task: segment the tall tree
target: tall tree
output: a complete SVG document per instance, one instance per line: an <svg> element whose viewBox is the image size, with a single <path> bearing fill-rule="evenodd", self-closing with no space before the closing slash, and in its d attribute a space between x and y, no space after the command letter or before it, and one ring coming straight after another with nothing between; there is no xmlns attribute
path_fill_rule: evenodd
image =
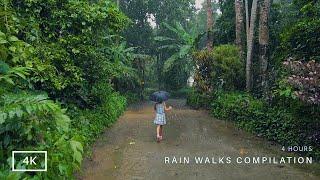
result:
<svg viewBox="0 0 320 180"><path fill-rule="evenodd" d="M247 33L247 52L246 69L246 87L247 91L251 91L252 83L252 67L251 69L253 53L254 42L254 34L255 24L257 13L257 4L258 0L253 0L251 9L250 22L248 22L248 19L250 18L246 18L247 20L247 26L249 25L249 27L247 27L249 29ZM248 2L246 2L246 7L248 4ZM248 9L248 7L245 8ZM245 0L247 1L249 0ZM248 17L248 14L247 15Z"/></svg>
<svg viewBox="0 0 320 180"><path fill-rule="evenodd" d="M245 12L246 16L246 38L248 36L249 30L249 9L248 0L245 0L245 8L246 14Z"/></svg>
<svg viewBox="0 0 320 180"><path fill-rule="evenodd" d="M266 78L267 68L268 62L268 58L267 54L269 41L269 32L268 21L270 12L270 8L271 0L264 0L260 5L260 11L259 30L259 59L260 63L261 79L261 85L264 91L266 90L267 83Z"/></svg>
<svg viewBox="0 0 320 180"><path fill-rule="evenodd" d="M207 6L206 4L207 10L207 46L206 46L209 51L212 49L213 43L213 37L212 33L214 32L212 32L213 26L213 13L212 9L211 0L207 0Z"/></svg>
<svg viewBox="0 0 320 180"><path fill-rule="evenodd" d="M240 51L240 55L243 56L244 52L243 44L242 40L243 26L244 24L243 19L244 21L243 12L243 0L235 0L235 9L236 23L236 38L235 42L238 47L239 47Z"/></svg>

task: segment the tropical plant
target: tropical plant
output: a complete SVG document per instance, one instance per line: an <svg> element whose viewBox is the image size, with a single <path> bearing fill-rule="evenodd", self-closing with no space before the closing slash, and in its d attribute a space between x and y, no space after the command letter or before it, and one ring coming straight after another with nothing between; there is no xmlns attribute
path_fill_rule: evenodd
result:
<svg viewBox="0 0 320 180"><path fill-rule="evenodd" d="M119 33L126 25L128 20L110 0L103 0L91 2L83 0L59 1L55 0L49 1L22 1L6 0L0 2L0 124L0 179L70 179L76 169L79 169L83 158L84 150L104 128L114 122L124 110L127 101L114 90L112 79L126 75L135 76L136 72L132 65L132 56L133 48L127 48L120 38L118 42L104 37L119 37ZM16 173L10 171L11 151L16 150L31 150L31 149L48 151L48 171L44 173Z"/></svg>
<svg viewBox="0 0 320 180"><path fill-rule="evenodd" d="M174 27L166 23L162 24L169 30L175 34L175 37L158 36L154 39L157 41L162 42L166 45L162 45L157 48L160 49L167 49L172 50L175 52L165 61L164 66L164 71L167 72L172 68L175 63L183 64L182 68L183 66L184 71L189 71L191 70L193 65L192 64L191 55L192 53L196 48L198 40L203 34L199 35L196 35L195 29L191 29L190 33L185 30L182 25L178 22L176 22Z"/></svg>
<svg viewBox="0 0 320 180"><path fill-rule="evenodd" d="M284 62L285 67L290 71L290 75L287 79L288 83L292 86L294 90L294 94L300 99L303 101L311 104L315 104L319 105L320 103L320 63L316 63L314 60L309 62L295 61L293 59L289 59Z"/></svg>

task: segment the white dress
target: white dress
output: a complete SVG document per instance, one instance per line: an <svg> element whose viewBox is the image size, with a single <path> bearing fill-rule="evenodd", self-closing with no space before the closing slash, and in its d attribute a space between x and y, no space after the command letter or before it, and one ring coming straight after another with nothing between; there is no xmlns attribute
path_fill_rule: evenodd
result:
<svg viewBox="0 0 320 180"><path fill-rule="evenodd" d="M162 104L157 104L156 107L156 116L154 120L154 123L157 125L165 125L166 123L166 121L164 109L164 105Z"/></svg>

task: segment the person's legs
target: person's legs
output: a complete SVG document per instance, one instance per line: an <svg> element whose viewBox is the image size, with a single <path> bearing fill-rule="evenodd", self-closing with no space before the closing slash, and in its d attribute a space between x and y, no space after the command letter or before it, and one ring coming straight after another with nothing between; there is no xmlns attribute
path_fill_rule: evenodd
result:
<svg viewBox="0 0 320 180"><path fill-rule="evenodd" d="M160 125L157 125L156 131L157 135L157 140L159 143L160 137L160 127L161 129Z"/></svg>
<svg viewBox="0 0 320 180"><path fill-rule="evenodd" d="M160 125L160 129L159 134L161 137L162 139L163 133L163 125Z"/></svg>

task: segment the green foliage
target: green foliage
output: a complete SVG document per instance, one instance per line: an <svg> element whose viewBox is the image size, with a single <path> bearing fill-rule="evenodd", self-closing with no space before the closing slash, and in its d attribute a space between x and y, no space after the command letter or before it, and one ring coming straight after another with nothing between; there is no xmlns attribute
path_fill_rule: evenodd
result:
<svg viewBox="0 0 320 180"><path fill-rule="evenodd" d="M278 63L279 64L285 60L288 56L292 57L296 59L308 61L313 60L319 61L319 48L318 46L320 33L319 35L320 5L319 1L306 0L302 1L294 1L290 3L285 2L279 3L280 6L276 8L274 17L278 17L274 20L281 19L286 19L282 22L277 24L272 22L271 30L273 39L279 39L280 42L275 42L278 47L274 53L275 56Z"/></svg>
<svg viewBox="0 0 320 180"><path fill-rule="evenodd" d="M203 108L208 109L210 107L211 101L211 97L208 95L204 93L198 91L194 89L187 94L187 105L195 109Z"/></svg>
<svg viewBox="0 0 320 180"><path fill-rule="evenodd" d="M320 40L320 31L319 33L320 25L320 19L313 20L307 19L305 19L292 26L288 31L282 34L282 39L283 45L288 53L289 56L292 56L299 59L312 60L320 61L320 50L319 46Z"/></svg>
<svg viewBox="0 0 320 180"><path fill-rule="evenodd" d="M183 69L186 71L190 71L191 61L191 56L190 58L191 53L195 50L196 44L196 36L194 32L189 34L183 27L180 23L176 22L174 27L173 27L166 23L163 23L165 27L169 30L174 33L175 37L173 38L169 37L159 36L155 37L155 40L161 42L166 42L166 44L158 47L158 49L169 49L174 51L175 53L173 54L165 61L164 66L164 72L167 72L173 68L174 64L176 64L178 60L180 64L184 64Z"/></svg>
<svg viewBox="0 0 320 180"><path fill-rule="evenodd" d="M206 92L210 92L214 90L222 89L229 90L235 90L235 89L239 90L243 89L244 83L244 62L240 60L239 52L237 47L233 45L222 45L214 48L212 52L209 52L205 50L194 53L193 58L195 61L198 68L197 68L195 76L195 80L197 81L197 88L201 91Z"/></svg>
<svg viewBox="0 0 320 180"><path fill-rule="evenodd" d="M123 112L126 106L126 99L115 93L110 94L105 98L102 106L98 107L94 110L89 109L85 110L79 110L76 106L74 110L70 109L69 113L72 117L71 122L64 110L50 100L49 101L47 96L43 94L35 95L23 93L16 95L4 95L2 99L0 118L7 117L0 127L1 146L1 163L5 164L4 169L0 168L1 171L0 176L6 177L13 176L8 172L10 162L5 162L10 155L12 150L30 148L38 150L47 150L50 155L48 161L48 173L40 173L36 175L40 178L67 177L71 177L74 171L80 168L84 153L83 149L93 142L96 137L104 130L104 127L108 126L116 120L119 115ZM22 174L22 177L31 177L27 174Z"/></svg>
<svg viewBox="0 0 320 180"><path fill-rule="evenodd" d="M185 98L194 90L190 87L184 87L182 88L181 88L175 91L170 92L170 96L174 98Z"/></svg>
<svg viewBox="0 0 320 180"><path fill-rule="evenodd" d="M145 85L149 87L151 86L155 87L156 86L169 89L173 88L178 89L182 87L181 84L186 81L190 69L185 69L190 67L184 62L190 62L189 59L178 58L179 54L177 54L177 45L172 41L180 39L179 38L176 33L169 28L164 24L175 25L175 22L179 22L186 30L191 29L192 18L195 12L194 5L194 0L175 0L177 1L165 0L150 1L148 0L120 0L120 9L132 20L129 26L122 34L130 45L136 46L136 53L145 54L151 56L154 61L152 66L146 66L143 71L149 72L146 78L150 83ZM185 45L184 50L188 50L190 48ZM184 56L185 51L181 51L181 56ZM172 57L170 61L167 61L170 57ZM164 69L164 63L167 62ZM176 54L175 57L171 55ZM180 42L177 42L181 46Z"/></svg>
<svg viewBox="0 0 320 180"><path fill-rule="evenodd" d="M191 32L187 32L183 26L180 23L176 22L174 27L166 23L162 24L173 34L172 37L159 36L155 37L156 41L160 42L158 49L161 50L167 50L173 53L164 61L163 68L164 78L166 82L166 87L172 89L176 90L185 86L188 77L193 68L194 64L191 57L192 52L196 49L197 45L197 39L204 34L196 35L195 33L195 29L192 29Z"/></svg>
<svg viewBox="0 0 320 180"><path fill-rule="evenodd" d="M85 147L89 144L93 142L98 135L103 131L105 127L111 125L121 114L125 110L126 104L126 99L123 97L115 93L111 93L105 101L102 106L94 110L86 109L88 110L79 111L76 107L71 114L73 118L72 123L72 127L76 129L74 132L77 136L81 136Z"/></svg>
<svg viewBox="0 0 320 180"><path fill-rule="evenodd" d="M218 3L219 9L221 13L217 18L217 19L214 25L214 44L218 45L223 44L234 43L235 37L235 18L234 1L232 0L219 0Z"/></svg>
<svg viewBox="0 0 320 180"><path fill-rule="evenodd" d="M319 120L319 110L313 110L301 105L295 105L295 109L289 109L285 106L277 105L269 108L264 102L251 96L248 94L231 92L233 93L221 93L215 97L213 102L211 105L211 113L215 117L236 122L238 126L248 131L273 141L278 142L283 145L312 145L315 149L320 146L316 140L311 137L318 132L318 127L317 123ZM315 155L320 152L311 152L316 158L320 158L320 157ZM309 111L305 112L302 111Z"/></svg>
<svg viewBox="0 0 320 180"><path fill-rule="evenodd" d="M102 79L106 81L110 81L117 77L127 73L130 65L124 57L128 55L121 49L124 49L123 44L117 45L115 38L119 39L118 33L126 27L128 20L110 1L106 0L97 1L93 3L84 0L78 1L74 0L70 1L62 2L54 0L49 2L41 0L39 1L14 1L10 0L5 2L1 22L3 25L0 30L8 35L6 39L0 38L0 39L10 51L10 53L15 52L12 65L26 65L31 66L35 69L30 80L33 84L35 89L48 91L49 96L68 103L76 103L81 106L85 106L91 103L85 101L95 95L91 91L88 84L93 84ZM34 46L30 54L23 53L16 47L6 46L7 42L13 41L13 44L21 43L18 38ZM28 58L24 56L31 54ZM20 56L25 58L20 60Z"/></svg>
<svg viewBox="0 0 320 180"><path fill-rule="evenodd" d="M294 89L289 84L286 80L281 80L277 82L277 86L272 92L273 97L274 95L274 99L277 99L279 101L285 101L290 99L291 100L296 99L296 96L294 94Z"/></svg>
<svg viewBox="0 0 320 180"><path fill-rule="evenodd" d="M147 15L152 13L151 12L151 8L150 7L151 3L150 1L142 0L137 0L133 1L129 0L121 0L120 3L120 9L129 17L132 22L129 25L129 26L122 34L125 38L128 43L129 44L133 46L138 48L138 52L140 53L147 54L152 54L153 46L153 31L151 26L148 21L149 16ZM138 11L136 10L139 9Z"/></svg>
<svg viewBox="0 0 320 180"><path fill-rule="evenodd" d="M135 79L137 75L132 62L136 56L133 52L134 48L128 48L125 43L114 40L119 39L119 33L127 24L128 20L109 0L102 0L91 2L80 0L60 1L56 0L46 1L42 0L32 1L23 1L8 0L0 2L0 130L0 179L70 179L79 168L84 157L85 149L104 128L114 122L126 107L126 99L115 92L114 87L119 87L114 84L116 78L128 78ZM48 171L43 173L14 173L10 171L12 150L43 150L48 151ZM64 108L68 106L68 111Z"/></svg>
<svg viewBox="0 0 320 180"><path fill-rule="evenodd" d="M223 88L228 90L232 90L236 89L239 90L243 88L244 82L244 63L240 58L239 51L237 47L233 45L220 45L222 46L217 46L213 51L213 57L214 61L212 77L214 79L222 79L224 83L222 85Z"/></svg>
<svg viewBox="0 0 320 180"><path fill-rule="evenodd" d="M12 119L24 119L27 117L34 115L45 115L47 116L51 115L56 124L58 130L68 131L68 121L70 121L68 117L64 115L64 111L60 109L60 107L52 101L48 100L48 96L44 94L33 95L26 93L19 93L17 94L7 94L2 96L1 101L2 106L0 112L0 124L8 122L15 123Z"/></svg>
<svg viewBox="0 0 320 180"><path fill-rule="evenodd" d="M6 169L10 169L10 163L5 162L11 155L11 151L19 149L25 149L34 148L38 150L48 149L54 143L51 135L60 136L68 132L70 128L69 127L70 121L69 117L65 114L65 110L51 100L49 100L47 94L38 94L23 92L17 92L19 93L11 94L13 93L2 95L0 102L0 137L1 153L0 160L2 164L5 164ZM65 158L67 158L67 154L65 154Z"/></svg>

